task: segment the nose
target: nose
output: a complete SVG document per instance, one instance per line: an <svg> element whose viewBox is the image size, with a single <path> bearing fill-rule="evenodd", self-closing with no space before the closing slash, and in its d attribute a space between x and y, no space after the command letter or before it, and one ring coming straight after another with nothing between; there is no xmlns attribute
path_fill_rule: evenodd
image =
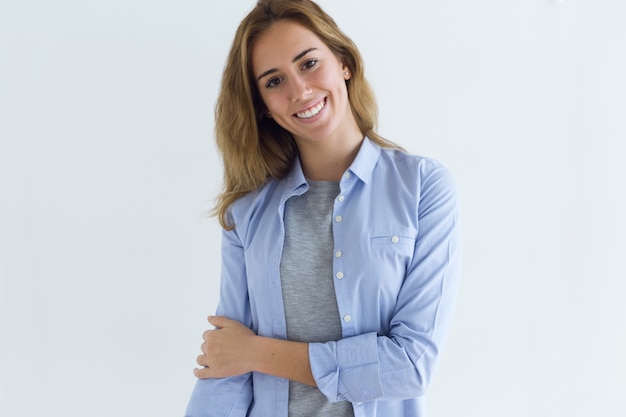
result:
<svg viewBox="0 0 626 417"><path fill-rule="evenodd" d="M302 76L293 76L290 80L290 99L293 103L306 99L307 95L312 91Z"/></svg>

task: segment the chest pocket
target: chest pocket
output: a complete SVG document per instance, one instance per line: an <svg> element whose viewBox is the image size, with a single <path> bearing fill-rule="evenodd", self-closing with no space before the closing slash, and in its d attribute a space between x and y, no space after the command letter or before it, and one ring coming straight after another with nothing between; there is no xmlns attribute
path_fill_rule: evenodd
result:
<svg viewBox="0 0 626 417"><path fill-rule="evenodd" d="M370 237L370 253L374 268L384 271L386 270L396 276L401 275L403 277L412 259L414 250L415 238L401 234L395 235L390 235Z"/></svg>
<svg viewBox="0 0 626 417"><path fill-rule="evenodd" d="M415 243L415 239L412 237L403 236L399 235L390 235L386 236L376 236L371 238L371 242L372 248L379 248L383 250L393 250L391 251L399 250L403 250L410 249L411 253L413 251L413 247Z"/></svg>
<svg viewBox="0 0 626 417"><path fill-rule="evenodd" d="M414 237L406 236L410 233L404 233L370 236L369 256L364 266L369 283L375 288L378 295L378 304L381 310L386 312L386 317L390 316L394 310L399 292L405 280L408 268L412 260L414 251L415 241Z"/></svg>

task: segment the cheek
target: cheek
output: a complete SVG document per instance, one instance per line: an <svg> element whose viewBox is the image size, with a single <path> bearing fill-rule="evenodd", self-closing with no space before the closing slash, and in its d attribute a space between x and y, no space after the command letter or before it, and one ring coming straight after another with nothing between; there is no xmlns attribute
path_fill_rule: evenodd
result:
<svg viewBox="0 0 626 417"><path fill-rule="evenodd" d="M327 71L320 75L320 83L322 83L329 89L339 89L343 84L345 87L345 82L341 74L334 71Z"/></svg>
<svg viewBox="0 0 626 417"><path fill-rule="evenodd" d="M328 74L326 81L327 84L331 90L336 92L338 95L347 99L347 86L343 74L331 73L333 74Z"/></svg>
<svg viewBox="0 0 626 417"><path fill-rule="evenodd" d="M289 98L288 89L283 88L287 86L281 86L281 88L260 95L268 109L284 110L289 104Z"/></svg>
<svg viewBox="0 0 626 417"><path fill-rule="evenodd" d="M261 95L262 100L265 105L270 112L277 112L283 107L281 103L282 103L282 99L278 95L274 94L267 94L265 95Z"/></svg>

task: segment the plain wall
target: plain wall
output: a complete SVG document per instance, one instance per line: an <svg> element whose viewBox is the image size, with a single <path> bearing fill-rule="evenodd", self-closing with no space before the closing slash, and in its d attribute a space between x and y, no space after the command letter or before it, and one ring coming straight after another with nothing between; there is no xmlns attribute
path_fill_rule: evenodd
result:
<svg viewBox="0 0 626 417"><path fill-rule="evenodd" d="M220 187L221 167L213 141L213 110L225 58L237 25L255 1L139 0L79 1L1 0L0 15L0 415L64 417L181 416L194 383L193 370L207 316L216 309L220 264L220 230L215 219L204 217ZM624 147L626 136L626 56L624 52L626 4L623 0L531 0L427 1L319 0L360 48L366 60L366 73L380 100L380 133L416 153L439 159L453 171L462 192L464 228L464 267L456 318L429 395L431 417L626 416L626 305Z"/></svg>

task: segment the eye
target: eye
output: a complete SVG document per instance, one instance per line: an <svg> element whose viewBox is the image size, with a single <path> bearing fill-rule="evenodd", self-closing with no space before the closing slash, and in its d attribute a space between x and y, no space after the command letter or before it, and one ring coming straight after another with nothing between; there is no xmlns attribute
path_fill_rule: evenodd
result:
<svg viewBox="0 0 626 417"><path fill-rule="evenodd" d="M302 69L304 70L309 69L313 67L318 63L317 59L308 59L310 60L306 60L302 65Z"/></svg>
<svg viewBox="0 0 626 417"><path fill-rule="evenodd" d="M272 88L277 86L281 83L282 79L278 77L272 77L274 78L269 79L266 84L266 88Z"/></svg>

